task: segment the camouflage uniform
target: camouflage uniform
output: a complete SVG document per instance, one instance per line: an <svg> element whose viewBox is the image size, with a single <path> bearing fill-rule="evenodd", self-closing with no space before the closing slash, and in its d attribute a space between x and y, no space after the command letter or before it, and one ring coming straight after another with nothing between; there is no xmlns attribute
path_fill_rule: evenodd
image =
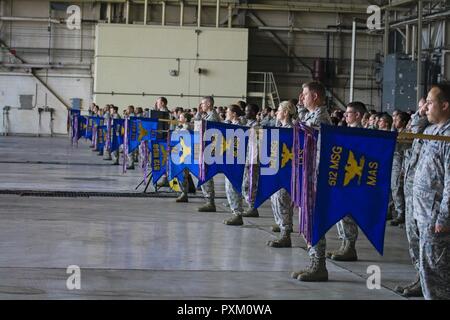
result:
<svg viewBox="0 0 450 320"><path fill-rule="evenodd" d="M435 233L434 228L436 224L446 227L450 227L450 144L442 141L425 140L421 149L414 178L413 191L413 203L414 217L417 221L420 236L419 241L419 270L422 289L425 299L450 299L450 233ZM425 129L424 134L450 136L450 119L445 124L440 127L436 125L431 125Z"/></svg>
<svg viewBox="0 0 450 320"><path fill-rule="evenodd" d="M412 148L405 151L404 170L404 181L405 203L405 220L406 232L409 244L409 251L412 262L417 272L419 272L419 232L416 221L414 217L413 202L413 185L417 162L423 142L421 139L415 139L412 145ZM417 111L411 118L411 131L414 133L422 133L429 124L426 116L421 117Z"/></svg>
<svg viewBox="0 0 450 320"><path fill-rule="evenodd" d="M226 178L225 179L225 190L228 202L231 210L234 215L242 216L243 212L242 201L242 195L236 191L230 181Z"/></svg>
<svg viewBox="0 0 450 320"><path fill-rule="evenodd" d="M242 192L245 200L248 205L249 209L254 209L254 201L255 201L258 184L259 174L259 164L255 164L251 165L249 148L250 148L250 143L247 148L247 152L246 163L244 171L243 179ZM246 126L251 127L255 127L259 125L258 120L250 120L246 122ZM250 196L250 170L252 173L252 183L251 187L252 193Z"/></svg>
<svg viewBox="0 0 450 320"><path fill-rule="evenodd" d="M404 158L406 150L411 149L411 144L406 142L398 142L395 149L393 159L392 171L391 178L391 193L395 211L396 215L392 217L403 221L405 220L405 208L404 185L404 175L403 166Z"/></svg>
<svg viewBox="0 0 450 320"><path fill-rule="evenodd" d="M274 217L276 223L279 227L282 234L284 234L287 232L292 232L293 228L293 204L289 193L283 188L275 193L270 197L271 205ZM292 128L293 125L291 121L290 121L285 125L281 127L288 128Z"/></svg>
<svg viewBox="0 0 450 320"><path fill-rule="evenodd" d="M128 154L127 155L127 169L134 169L136 154L137 152L138 154L138 149L137 149L132 152ZM128 116L130 117L135 117L135 114L133 113Z"/></svg>
<svg viewBox="0 0 450 320"><path fill-rule="evenodd" d="M212 178L201 186L202 191L206 201L210 204L214 204L215 193L214 186L214 179ZM207 114L203 116L203 120L215 122L220 122L220 118L216 111L213 108L212 110L207 113ZM202 120L202 118L200 114L199 113L195 116L194 120Z"/></svg>
<svg viewBox="0 0 450 320"><path fill-rule="evenodd" d="M112 160L110 148L110 146L108 146L105 138L105 143L103 149L103 160ZM111 116L109 112L108 112L104 114L104 118L105 120L104 122L106 126L109 121L111 121L112 124ZM110 142L111 140L111 136L112 128L111 128L109 136Z"/></svg>
<svg viewBox="0 0 450 320"><path fill-rule="evenodd" d="M271 115L267 115L261 120L260 125L263 126L268 126L270 125L272 120L270 116Z"/></svg>
<svg viewBox="0 0 450 320"><path fill-rule="evenodd" d="M303 121L306 125L314 127L320 127L320 124L331 124L331 119L326 106L322 106L318 108L313 112L310 112L306 114ZM308 248L308 252L309 256L314 258L321 259L325 258L326 244L326 240L324 235L318 242L317 244ZM319 138L317 152L317 164L319 163L320 147L320 135ZM317 168L318 171L318 165Z"/></svg>
<svg viewBox="0 0 450 320"><path fill-rule="evenodd" d="M233 215L242 216L243 212L242 201L242 195L236 191L230 181L225 177L225 191L228 202ZM241 121L240 119L235 122L228 121L228 120L223 122L233 124L237 125L241 125Z"/></svg>
<svg viewBox="0 0 450 320"><path fill-rule="evenodd" d="M298 121L303 122L304 122L306 117L309 112L307 108L303 106L297 106L297 111Z"/></svg>

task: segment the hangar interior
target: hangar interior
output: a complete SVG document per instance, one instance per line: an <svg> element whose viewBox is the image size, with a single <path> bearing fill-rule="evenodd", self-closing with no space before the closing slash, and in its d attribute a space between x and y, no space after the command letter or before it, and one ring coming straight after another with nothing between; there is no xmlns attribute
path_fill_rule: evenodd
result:
<svg viewBox="0 0 450 320"><path fill-rule="evenodd" d="M287 1L264 0L0 0L0 274L0 299L113 299L117 298L176 299L402 299L392 288L414 277L403 229L387 229L385 255L379 257L363 234L359 248L360 262L332 262L329 267L332 280L325 285L318 283L299 284L286 276L290 271L307 265L306 244L297 232L293 239L293 249L270 249L264 243L277 235L269 230L273 220L270 203L264 203L259 219L250 219L245 227L231 230L221 223L228 209L219 203L226 202L222 176L216 180L219 214L198 214L194 207L203 201L200 192L182 209L169 196L149 197L130 195L143 176L139 169L123 175L120 168L108 166L91 152L84 141L78 148L71 147L68 137L68 111L79 108L85 114L93 101L101 106L112 103L122 110L129 105L151 108L159 96L167 96L169 109L197 107L202 96L214 95L217 105L225 106L239 99L273 107L283 100L298 98L302 83L314 80L322 81L327 89L328 103L342 109L352 100L363 101L369 109L391 112L395 109L415 110L419 99L426 94L432 83L450 79L450 2L446 0L339 0ZM369 265L378 265L383 271L383 287L368 291L366 283ZM66 268L78 264L82 271L82 290L68 290ZM339 241L333 228L326 236L330 247L337 247ZM380 8L378 16L367 10L370 5ZM74 27L79 15L80 27Z"/></svg>
<svg viewBox="0 0 450 320"><path fill-rule="evenodd" d="M341 108L349 101L350 85L355 100L363 101L370 109L391 111L394 101L406 110L415 104L418 77L421 96L432 82L450 78L448 1L422 1L420 27L417 19L418 5L416 1L237 1L226 0L180 1L79 1L1 0L0 5L0 32L1 48L0 83L1 133L47 135L67 133L67 109L74 106L86 110L94 100L98 104L113 103L121 108L133 103L142 107L152 107L156 96L169 95L169 106L196 107L202 95L215 94L218 105L225 105L238 99L248 99L264 105L273 105L280 101L298 97L300 84L314 78L326 83L331 103ZM381 21L373 31L367 27L368 5L379 5ZM80 29L68 29L71 16L66 10L73 4L79 4L81 18ZM353 24L356 18L356 28L353 82L351 81ZM114 86L106 85L105 80L121 83ZM152 70L137 69L140 64ZM171 34L159 37L163 31ZM420 31L422 41L416 41Z"/></svg>

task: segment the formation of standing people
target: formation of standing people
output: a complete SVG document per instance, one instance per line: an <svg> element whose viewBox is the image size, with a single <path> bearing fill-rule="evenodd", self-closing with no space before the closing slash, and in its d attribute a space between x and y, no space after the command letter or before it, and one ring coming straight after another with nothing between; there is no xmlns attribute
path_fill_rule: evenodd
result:
<svg viewBox="0 0 450 320"><path fill-rule="evenodd" d="M423 296L427 299L450 299L450 142L415 138L412 143L398 142L394 154L391 181L391 198L388 216L391 226L405 227L409 245L409 251L413 265L417 272L416 280L405 286L397 286L395 290L405 296ZM322 123L348 127L420 133L436 136L450 136L450 83L435 84L425 98L421 100L415 112L394 111L392 115L367 109L364 103L356 101L348 103L345 110L329 110L326 105L326 89L321 83L311 82L303 85L298 99L280 102L277 111L265 106L261 111L258 106L240 101L225 108L214 106L214 98L210 96L202 98L199 108L185 109L177 107L172 113L172 119L179 119L179 126L173 129L192 129L192 121L201 120L232 123L252 127L268 126L289 128L299 121L311 127L319 128ZM339 261L354 261L358 259L356 248L359 228L350 216L346 216L336 224L341 245L337 250L327 252L325 236L315 246L307 245L310 264L306 269L293 272L292 277L301 281L328 281L326 258ZM240 226L244 224L243 217L259 217L258 210L254 208L255 193L248 190L256 191L258 180L258 164L247 159L244 172L242 194L236 191L226 178L225 189L231 217L223 221L225 225ZM271 230L281 233L279 238L268 242L269 246L276 248L291 247L291 238L294 210L289 193L282 188L270 197L270 201L275 223ZM214 178L201 186L206 203L197 209L201 212L216 212ZM108 104L103 110L93 105L92 114L114 118L120 118L117 107ZM124 116L149 116L149 109L129 107L124 112ZM189 174L186 170L181 194L176 202L188 202L188 188ZM155 105L155 110L169 112L166 98L160 96ZM118 150L112 154L104 150L104 158L118 164ZM133 170L137 155L132 153L128 157L128 167ZM167 181L163 181L160 186L167 185ZM249 188L250 180L254 185Z"/></svg>

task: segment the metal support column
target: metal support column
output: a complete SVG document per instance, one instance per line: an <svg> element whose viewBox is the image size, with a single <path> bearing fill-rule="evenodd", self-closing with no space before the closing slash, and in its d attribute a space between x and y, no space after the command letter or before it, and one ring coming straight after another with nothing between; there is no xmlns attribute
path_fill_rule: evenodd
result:
<svg viewBox="0 0 450 320"><path fill-rule="evenodd" d="M166 11L166 2L164 1L161 2L162 8L162 16L161 21L162 21L161 23L163 27L165 25Z"/></svg>
<svg viewBox="0 0 450 320"><path fill-rule="evenodd" d="M180 26L183 26L184 22L184 1L180 1Z"/></svg>
<svg viewBox="0 0 450 320"><path fill-rule="evenodd" d="M112 5L113 4L109 3L107 5L107 22L110 23L111 23L112 11Z"/></svg>
<svg viewBox="0 0 450 320"><path fill-rule="evenodd" d="M406 25L406 30L405 35L406 33L405 40L405 54L409 55L410 47L410 26L408 25Z"/></svg>
<svg viewBox="0 0 450 320"><path fill-rule="evenodd" d="M148 0L145 0L144 3L144 25L148 24L147 23L148 11Z"/></svg>
<svg viewBox="0 0 450 320"><path fill-rule="evenodd" d="M422 39L423 17L423 2L424 1L420 0L418 2L418 14L417 47L417 98L417 102L419 102L423 94L422 73Z"/></svg>
<svg viewBox="0 0 450 320"><path fill-rule="evenodd" d="M201 18L202 4L202 0L198 0L198 8L197 17L198 21L197 22L197 27L200 28L201 26Z"/></svg>
<svg viewBox="0 0 450 320"><path fill-rule="evenodd" d="M228 28L232 28L232 6L230 2L228 5Z"/></svg>
<svg viewBox="0 0 450 320"><path fill-rule="evenodd" d="M350 80L350 87L349 102L352 102L354 98L354 76L355 66L356 46L356 21L354 18L352 28L352 46L351 61Z"/></svg>
<svg viewBox="0 0 450 320"><path fill-rule="evenodd" d="M220 0L217 0L216 7L216 28L219 28L219 24L220 12Z"/></svg>
<svg viewBox="0 0 450 320"><path fill-rule="evenodd" d="M384 57L386 58L389 53L389 32L390 28L389 23L389 10L386 10L385 13L385 21L384 40Z"/></svg>
<svg viewBox="0 0 450 320"><path fill-rule="evenodd" d="M130 1L128 0L126 2L126 24L129 24L129 20L130 8Z"/></svg>

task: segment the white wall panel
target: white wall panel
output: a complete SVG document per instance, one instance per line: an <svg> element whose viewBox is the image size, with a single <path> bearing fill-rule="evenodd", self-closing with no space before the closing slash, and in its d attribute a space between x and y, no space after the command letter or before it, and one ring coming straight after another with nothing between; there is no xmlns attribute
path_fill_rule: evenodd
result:
<svg viewBox="0 0 450 320"><path fill-rule="evenodd" d="M200 33L195 32L196 28L188 27L184 28L174 27L100 24L97 28L95 64L95 81L94 90L96 103L103 105L111 102L122 108L130 104L143 107L148 106L150 97L138 96L142 93L149 94L153 100L162 94L168 98L170 106L196 107L200 96L215 95L217 104L228 104L246 96L247 80L248 31L244 29L227 29L201 28ZM170 69L179 71L178 76L170 76ZM127 99L119 98L120 94L128 94ZM204 70L199 74L198 69Z"/></svg>
<svg viewBox="0 0 450 320"><path fill-rule="evenodd" d="M67 109L42 86L38 84L37 102L36 99L36 81L32 76L25 74L22 75L18 74L12 75L0 74L0 107L9 106L12 108L9 114L9 133L17 134L50 135L50 113L42 111L41 124L39 127L39 117L38 108L45 107L45 93L47 93L47 106L51 108L55 109L53 125L53 133L58 134L67 134ZM70 98L81 98L83 105L82 107L86 109L91 102L90 90L92 81L91 77L82 77L50 75L47 80L49 85L61 94L65 102L70 104ZM25 110L19 109L20 106L19 95L33 95L33 103L36 107L31 110ZM5 132L5 128L3 125L3 110L0 110L0 132Z"/></svg>

